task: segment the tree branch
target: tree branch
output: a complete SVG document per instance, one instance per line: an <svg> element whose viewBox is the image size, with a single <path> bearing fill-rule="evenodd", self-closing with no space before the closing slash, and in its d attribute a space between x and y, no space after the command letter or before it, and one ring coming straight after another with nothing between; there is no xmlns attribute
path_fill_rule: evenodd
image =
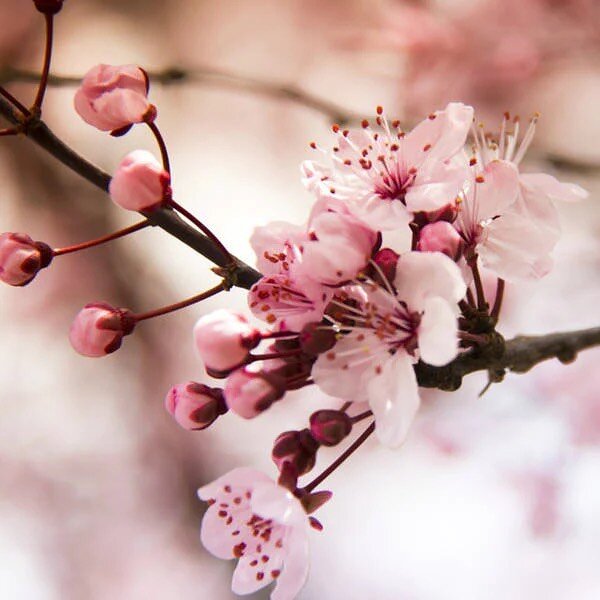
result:
<svg viewBox="0 0 600 600"><path fill-rule="evenodd" d="M575 360L579 351L600 345L600 326L590 329L536 336L519 336L505 343L499 336L484 348L470 350L458 356L454 361L443 367L434 367L420 362L415 366L418 382L421 387L436 388L448 391L453 391L459 388L465 375L484 370L488 371L491 381L500 381L507 370L519 373L526 372L536 365L548 359L556 358L565 364Z"/></svg>
<svg viewBox="0 0 600 600"><path fill-rule="evenodd" d="M527 371L540 362L556 357L563 362L570 362L576 358L578 352L587 348L600 345L600 327L584 330L538 336L519 336L505 343L498 333L491 337L490 342L481 348L469 350L444 367L434 367L420 362L415 367L419 386L453 391L459 388L465 375L478 371L488 371L491 381L500 381L506 370L522 373ZM24 123L22 118L5 99L0 98L0 113L13 125L22 129L24 134L66 166L107 193L110 179L109 175L79 155L66 145L39 119L31 118ZM219 266L227 267L227 259L211 240L182 220L172 209L164 208L146 215L152 225L160 227ZM235 271L236 285L248 289L261 277L260 273L236 258L237 267Z"/></svg>
<svg viewBox="0 0 600 600"><path fill-rule="evenodd" d="M0 113L13 125L22 129L23 134L49 153L66 166L102 190L107 192L111 177L106 173L82 157L61 141L48 127L43 121L33 118L25 122L8 101L0 97ZM162 208L149 213L143 213L153 226L160 227L220 267L228 267L228 260L214 242L181 219L172 209ZM235 258L236 268L233 274L235 284L240 287L248 289L262 276L257 271L239 259Z"/></svg>

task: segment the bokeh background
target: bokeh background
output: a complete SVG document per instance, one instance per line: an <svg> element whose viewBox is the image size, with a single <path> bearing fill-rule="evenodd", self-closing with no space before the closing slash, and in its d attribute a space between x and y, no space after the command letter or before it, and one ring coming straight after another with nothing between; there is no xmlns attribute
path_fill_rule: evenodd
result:
<svg viewBox="0 0 600 600"><path fill-rule="evenodd" d="M509 288L502 328L506 334L541 333L597 325L600 314L600 118L600 6L596 0L219 0L67 0L58 21L54 71L78 76L97 63L138 63L152 72L175 66L195 73L193 82L151 87L171 154L176 197L210 225L239 257L254 261L247 241L254 226L278 219L302 222L312 201L300 184L298 166L312 140L327 140L331 115L255 85L254 80L299 88L355 114L370 114L377 104L409 123L454 99L472 103L491 130L506 109L525 118L538 109L543 115L525 170L545 170L590 189L587 202L560 206L565 234L555 251L556 269L539 284ZM269 458L272 440L284 429L301 428L316 406L339 403L316 392L299 393L251 423L229 415L206 432L180 430L162 407L169 384L204 377L191 345L191 328L198 316L221 304L244 308L244 293L240 289L184 312L144 324L118 354L94 362L75 355L65 335L73 315L86 301L101 300L143 311L196 293L215 281L207 262L160 231L143 231L133 239L58 260L27 289L0 288L0 598L24 600L85 600L228 599L232 565L213 558L200 547L198 532L203 508L194 495L196 488L236 465L254 465L275 472ZM394 452L369 444L328 481L336 496L320 513L326 530L313 536L311 576L301 599L396 600L590 600L600 598L600 352L591 350L567 367L554 360L523 376L512 375L478 399L486 377L472 375L458 394L429 393L405 447ZM3 138L0 144L0 230L24 231L57 247L81 241L133 222L103 195L23 139ZM49 92L44 116L54 130L85 156L110 172L130 149L155 147L143 127L118 140L83 125L72 109L73 88L55 88ZM6 67L39 68L43 38L43 19L24 0L0 0L0 79L6 80ZM21 99L32 98L32 85L9 84ZM251 83L214 77L215 70L252 79ZM330 461L334 453L322 451L321 465Z"/></svg>

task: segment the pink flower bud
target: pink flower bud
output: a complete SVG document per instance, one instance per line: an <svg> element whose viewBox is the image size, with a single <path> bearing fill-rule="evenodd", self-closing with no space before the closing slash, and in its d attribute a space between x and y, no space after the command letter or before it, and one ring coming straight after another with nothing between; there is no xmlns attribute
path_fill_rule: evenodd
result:
<svg viewBox="0 0 600 600"><path fill-rule="evenodd" d="M102 357L117 350L121 345L123 337L131 333L135 326L135 319L132 313L126 309L116 309L105 303L92 303L85 306L77 315L71 326L69 338L74 349L82 355L90 357Z"/></svg>
<svg viewBox="0 0 600 600"><path fill-rule="evenodd" d="M24 286L31 282L40 270L48 266L53 258L52 248L42 242L35 242L28 235L17 233L3 233L0 237L0 280L10 285L17 286Z"/></svg>
<svg viewBox="0 0 600 600"><path fill-rule="evenodd" d="M310 430L313 438L321 444L325 446L335 446L348 436L352 429L352 423L350 418L345 412L325 409L326 410L320 410L312 414L310 418Z"/></svg>
<svg viewBox="0 0 600 600"><path fill-rule="evenodd" d="M149 151L137 150L128 154L121 162L110 183L109 190L111 198L116 204L125 209L136 211L148 211L160 206L169 190L170 178L168 173Z"/></svg>
<svg viewBox="0 0 600 600"><path fill-rule="evenodd" d="M180 426L189 430L199 430L207 428L221 415L226 413L227 409L222 390L194 382L189 382L173 386L165 398L165 405L168 411L175 419Z"/></svg>
<svg viewBox="0 0 600 600"><path fill-rule="evenodd" d="M294 467L297 477L307 473L314 467L316 460L316 455L319 445L312 436L308 428L301 431L288 431L279 435L275 441L272 452L272 459L280 471L286 463Z"/></svg>
<svg viewBox="0 0 600 600"><path fill-rule="evenodd" d="M199 354L208 369L215 371L228 371L244 363L251 349L257 346L261 339L259 331L252 327L243 316L223 309L222 308L200 318L194 329L194 339Z"/></svg>
<svg viewBox="0 0 600 600"><path fill-rule="evenodd" d="M146 121L153 121L156 116L156 108L147 100L148 80L144 71L135 65L114 66L101 64L91 69L85 76L80 87L76 93L74 100L75 109L84 121L102 131L116 131L132 125Z"/></svg>
<svg viewBox="0 0 600 600"><path fill-rule="evenodd" d="M247 419L253 418L270 407L273 403L281 398L285 392L285 381L274 373L257 370L253 364L251 367L244 367L233 372L227 379L224 392L226 403L231 410L240 416Z"/></svg>
<svg viewBox="0 0 600 600"><path fill-rule="evenodd" d="M63 0L34 0L34 3L38 11L44 14L54 15L59 12L62 8L63 4Z"/></svg>
<svg viewBox="0 0 600 600"><path fill-rule="evenodd" d="M423 252L441 252L453 259L456 258L460 250L462 242L459 234L451 224L445 221L441 221L424 226L420 233L417 249Z"/></svg>

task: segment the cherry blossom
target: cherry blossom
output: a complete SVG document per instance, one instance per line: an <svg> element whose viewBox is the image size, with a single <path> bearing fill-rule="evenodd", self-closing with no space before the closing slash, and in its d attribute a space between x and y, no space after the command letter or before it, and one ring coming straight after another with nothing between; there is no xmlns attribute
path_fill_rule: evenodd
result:
<svg viewBox="0 0 600 600"><path fill-rule="evenodd" d="M219 309L200 318L194 328L194 339L197 350L202 360L209 369L220 372L231 370L244 362L248 356L250 350L260 342L260 332L250 325L244 316L224 309Z"/></svg>
<svg viewBox="0 0 600 600"><path fill-rule="evenodd" d="M135 65L114 66L101 64L91 69L84 78L74 98L75 109L84 121L102 131L116 131L136 123L153 120L156 115L156 108L147 100L148 80L144 71Z"/></svg>
<svg viewBox="0 0 600 600"><path fill-rule="evenodd" d="M224 401L222 390L194 382L186 382L172 387L165 399L165 406L167 410L174 418L179 425L185 429L192 430L204 429L209 426L221 415L227 412L227 407Z"/></svg>
<svg viewBox="0 0 600 600"><path fill-rule="evenodd" d="M233 574L232 589L234 593L243 595L252 593L276 581L276 585L271 594L272 600L293 600L302 587L308 574L309 520L299 500L287 489L278 485L263 473L251 468L237 468L198 490L199 497L209 503L209 507L203 519L201 530L201 539L206 549L218 558L227 559L238 558L239 562Z"/></svg>
<svg viewBox="0 0 600 600"><path fill-rule="evenodd" d="M20 233L2 233L0 237L0 281L13 286L24 286L31 282L36 276L39 271L49 265L53 257L52 249L43 242L36 242L27 235Z"/></svg>
<svg viewBox="0 0 600 600"><path fill-rule="evenodd" d="M117 309L105 303L89 303L78 313L71 326L69 334L70 341L74 349L83 356L92 357L101 357L116 351L121 345L123 337L131 333L135 326L135 320L131 312L125 309Z"/></svg>
<svg viewBox="0 0 600 600"><path fill-rule="evenodd" d="M128 210L139 211L149 211L161 204L169 190L170 176L151 153L143 150L137 150L128 154L120 163L110 183L109 191L112 200L119 206Z"/></svg>
<svg viewBox="0 0 600 600"><path fill-rule="evenodd" d="M457 327L455 304L465 296L466 288L459 269L453 261L441 253L409 252L398 259L393 287L385 288L373 283L351 288L346 302L338 302L342 316L331 320L342 335L332 350L320 355L313 368L313 377L317 385L326 393L355 402L368 401L375 416L378 436L385 445L396 446L402 443L420 403L416 377L412 365L418 358L430 364L440 366L452 360L458 352Z"/></svg>
<svg viewBox="0 0 600 600"><path fill-rule="evenodd" d="M332 163L330 167L306 160L302 166L304 185L319 197L332 197L344 201L355 215L375 230L390 230L406 226L411 218L411 212L436 210L453 201L467 178L466 162L462 154L473 116L473 108L459 103L450 103L445 109L432 114L406 135L401 129L398 121L388 123L379 108L377 120L378 130L372 129L367 121L363 121L363 129L350 131L334 126L333 130L336 135L336 144L329 155Z"/></svg>

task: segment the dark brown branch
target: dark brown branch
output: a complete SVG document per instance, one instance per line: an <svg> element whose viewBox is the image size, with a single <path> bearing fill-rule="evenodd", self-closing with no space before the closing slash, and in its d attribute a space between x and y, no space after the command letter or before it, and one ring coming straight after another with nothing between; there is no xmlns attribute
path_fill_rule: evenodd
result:
<svg viewBox="0 0 600 600"><path fill-rule="evenodd" d="M466 352L444 367L433 367L419 362L415 368L420 386L451 391L458 389L464 376L477 371L488 371L491 380L499 381L506 371L524 373L543 361L555 358L564 363L572 362L576 358L579 351L600 345L600 327L583 330L535 336L519 336L504 343L499 337L485 348Z"/></svg>
<svg viewBox="0 0 600 600"><path fill-rule="evenodd" d="M0 112L11 124L22 128L24 134L66 166L107 193L111 177L106 173L79 155L60 140L47 126L43 121L34 118L25 123L6 100L0 97ZM162 208L145 215L153 226L160 227L220 267L227 267L229 260L216 245L214 242L181 219L174 211L167 208ZM260 273L236 258L236 268L233 274L235 284L247 289L261 277Z"/></svg>

